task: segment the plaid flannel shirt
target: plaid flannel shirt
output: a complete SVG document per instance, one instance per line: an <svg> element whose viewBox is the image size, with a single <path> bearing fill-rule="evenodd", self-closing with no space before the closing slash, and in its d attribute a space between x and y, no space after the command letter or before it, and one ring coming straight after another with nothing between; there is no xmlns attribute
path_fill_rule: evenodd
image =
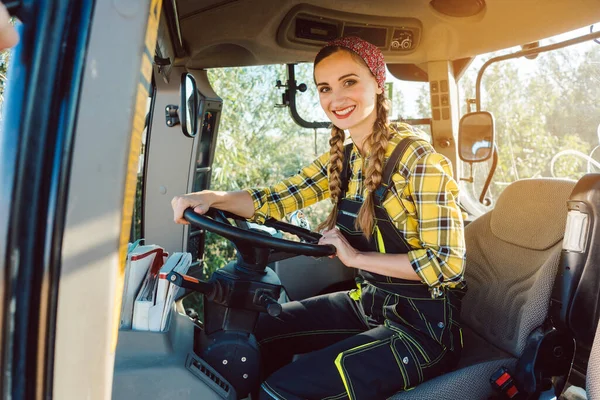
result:
<svg viewBox="0 0 600 400"><path fill-rule="evenodd" d="M444 156L436 152L428 142L420 140L412 143L402 157L392 178L393 182L383 201L383 205L395 226L404 236L412 249L408 254L411 265L424 283L428 285L434 297L440 294L440 286L464 287L464 270L465 248L462 214L458 204L458 186L452 175L452 167ZM253 219L260 222L270 217L280 220L289 213L329 198L328 176L329 152L318 157L312 164L302 169L298 174L267 188L252 188L248 190L254 202L255 212ZM363 201L363 159L354 145L350 158L351 177L346 197L355 201ZM401 123L392 136L386 151L386 160L400 141L407 136L415 136L416 129Z"/></svg>

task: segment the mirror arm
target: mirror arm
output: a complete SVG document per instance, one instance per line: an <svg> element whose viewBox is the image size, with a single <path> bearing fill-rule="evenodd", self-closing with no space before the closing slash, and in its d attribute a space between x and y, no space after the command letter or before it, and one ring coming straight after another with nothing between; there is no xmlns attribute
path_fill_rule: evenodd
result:
<svg viewBox="0 0 600 400"><path fill-rule="evenodd" d="M485 196L488 190L498 162L498 154L497 149L494 143L492 154L492 165L489 172L485 183L483 188L479 199L480 203L486 206L491 206L492 202L491 198Z"/></svg>
<svg viewBox="0 0 600 400"><path fill-rule="evenodd" d="M476 99L474 99L468 98L470 99L466 99L466 105L467 113L469 113L473 112L472 107L477 105L477 103Z"/></svg>
<svg viewBox="0 0 600 400"><path fill-rule="evenodd" d="M307 121L300 116L297 110L296 101L296 94L299 89L302 93L307 89L305 84L297 85L295 78L295 64L287 64L288 74L288 78L287 85L282 85L280 81L278 81L276 86L279 88L286 87L286 89L282 96L283 100L282 104L278 104L277 106L284 107L289 107L290 113L293 121L301 127L313 129L322 128L329 128L332 124L329 122L311 122Z"/></svg>

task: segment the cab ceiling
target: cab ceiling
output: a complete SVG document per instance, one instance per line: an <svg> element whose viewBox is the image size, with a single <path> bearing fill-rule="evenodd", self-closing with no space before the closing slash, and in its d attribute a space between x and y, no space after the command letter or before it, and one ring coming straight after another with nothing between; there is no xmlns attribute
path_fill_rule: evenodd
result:
<svg viewBox="0 0 600 400"><path fill-rule="evenodd" d="M420 44L409 54L385 53L387 63L400 63L421 64L430 61L462 59L489 52L527 43L589 25L600 21L600 0L486 0L484 11L469 17L452 17L441 14L432 8L428 0L212 0L176 0L176 8L185 56L177 60L178 64L194 69L203 68L273 64L312 61L318 47L291 48L279 43L277 39L278 30L289 11L302 3L328 9L342 14L350 13L383 18L416 18L422 25Z"/></svg>

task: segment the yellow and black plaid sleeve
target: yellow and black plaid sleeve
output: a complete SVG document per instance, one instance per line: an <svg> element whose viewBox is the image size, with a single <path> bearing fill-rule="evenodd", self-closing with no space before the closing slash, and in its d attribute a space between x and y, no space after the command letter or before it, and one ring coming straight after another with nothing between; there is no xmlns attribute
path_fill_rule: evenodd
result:
<svg viewBox="0 0 600 400"><path fill-rule="evenodd" d="M251 196L254 203L255 213L252 219L260 223L269 218L281 219L286 215L296 210L304 208L329 197L328 169L330 153L325 153L318 158L310 165L304 168L296 175L282 181L270 187L264 188L253 188L247 189Z"/></svg>
<svg viewBox="0 0 600 400"><path fill-rule="evenodd" d="M409 176L407 189L415 209L419 247L409 252L408 257L414 269L424 282L434 289L441 285L453 287L462 286L464 274L465 245L462 216L458 203L458 185L452 177L452 168L448 161L443 155L430 151L421 151L422 155L416 159L412 166Z"/></svg>

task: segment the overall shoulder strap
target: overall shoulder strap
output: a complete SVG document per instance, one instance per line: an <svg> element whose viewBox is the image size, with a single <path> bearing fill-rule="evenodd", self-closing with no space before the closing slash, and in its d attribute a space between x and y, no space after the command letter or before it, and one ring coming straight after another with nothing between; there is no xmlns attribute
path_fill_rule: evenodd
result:
<svg viewBox="0 0 600 400"><path fill-rule="evenodd" d="M353 144L350 143L344 146L344 151L343 168L340 176L341 184L341 194L338 200L338 205L345 196L348 189L349 183L349 169L350 157L352 149Z"/></svg>
<svg viewBox="0 0 600 400"><path fill-rule="evenodd" d="M396 170L398 162L402 157L406 151L409 146L414 142L422 139L413 136L409 136L401 140L391 154L387 161L385 165L384 170L382 177L381 183L375 192L377 200L382 201L391 183L392 176Z"/></svg>

